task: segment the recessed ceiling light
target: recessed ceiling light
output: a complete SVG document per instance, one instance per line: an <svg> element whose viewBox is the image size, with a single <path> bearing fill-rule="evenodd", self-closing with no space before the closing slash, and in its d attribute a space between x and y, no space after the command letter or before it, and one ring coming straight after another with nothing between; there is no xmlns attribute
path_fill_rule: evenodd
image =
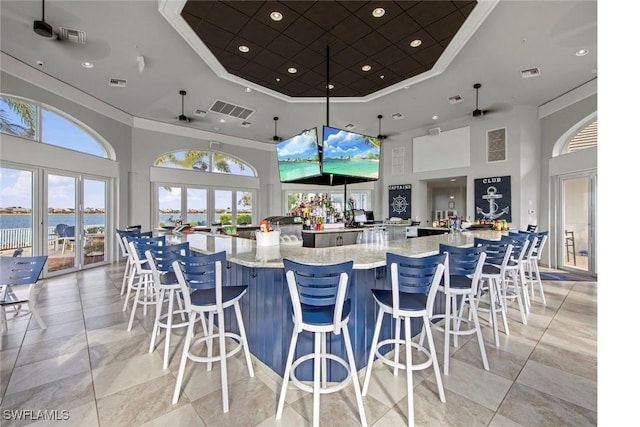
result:
<svg viewBox="0 0 640 427"><path fill-rule="evenodd" d="M423 42L419 39L415 39L410 42L410 46L413 48L415 48L421 45L422 43Z"/></svg>
<svg viewBox="0 0 640 427"><path fill-rule="evenodd" d="M328 87L331 91L332 88L333 90L335 86L333 84L329 84Z"/></svg>
<svg viewBox="0 0 640 427"><path fill-rule="evenodd" d="M370 71L372 67L369 65L363 65L361 69L366 72L366 71Z"/></svg>
<svg viewBox="0 0 640 427"><path fill-rule="evenodd" d="M584 56L588 54L590 52L586 49L581 49L575 52L576 57L577 56Z"/></svg>
<svg viewBox="0 0 640 427"><path fill-rule="evenodd" d="M449 180L452 182L455 182L456 180L457 179L453 178Z"/></svg>
<svg viewBox="0 0 640 427"><path fill-rule="evenodd" d="M222 118L220 119L219 120L220 123L225 123L226 121L226 120Z"/></svg>
<svg viewBox="0 0 640 427"><path fill-rule="evenodd" d="M36 66L37 65L41 67L45 65L45 62L41 60L37 60L36 62Z"/></svg>
<svg viewBox="0 0 640 427"><path fill-rule="evenodd" d="M384 75L380 75L380 79L384 79L386 77Z"/></svg>
<svg viewBox="0 0 640 427"><path fill-rule="evenodd" d="M439 116L438 115L434 115L433 114L432 119L435 120L439 119Z"/></svg>
<svg viewBox="0 0 640 427"><path fill-rule="evenodd" d="M94 64L90 62L84 62L81 64L83 68L90 69L94 67Z"/></svg>
<svg viewBox="0 0 640 427"><path fill-rule="evenodd" d="M250 87L246 87L245 90L246 93L248 93L252 92L252 89Z"/></svg>
<svg viewBox="0 0 640 427"><path fill-rule="evenodd" d="M250 50L248 46L244 45L240 45L238 48L240 52L245 53L249 52L249 50Z"/></svg>
<svg viewBox="0 0 640 427"><path fill-rule="evenodd" d="M277 11L273 11L272 13L271 11L270 17L272 20L277 22L282 20L283 18L283 14Z"/></svg>
<svg viewBox="0 0 640 427"><path fill-rule="evenodd" d="M372 16L376 18L378 18L382 17L385 13L385 9L381 7L377 7L379 8L375 8L372 12Z"/></svg>
<svg viewBox="0 0 640 427"><path fill-rule="evenodd" d="M280 82L282 80L278 77L276 77L275 80L276 82Z"/></svg>
<svg viewBox="0 0 640 427"><path fill-rule="evenodd" d="M287 69L288 73L293 74L297 73L297 69L294 67L290 67Z"/></svg>

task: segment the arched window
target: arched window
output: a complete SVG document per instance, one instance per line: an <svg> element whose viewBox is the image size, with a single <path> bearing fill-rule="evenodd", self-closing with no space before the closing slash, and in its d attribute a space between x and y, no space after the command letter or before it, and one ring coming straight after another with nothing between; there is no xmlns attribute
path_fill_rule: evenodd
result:
<svg viewBox="0 0 640 427"><path fill-rule="evenodd" d="M0 95L0 132L27 139L104 158L114 158L110 155L105 143L101 142L99 136L86 127L61 113L49 108L24 99L6 95Z"/></svg>
<svg viewBox="0 0 640 427"><path fill-rule="evenodd" d="M560 154L565 154L588 148L596 147L598 140L597 136L598 124L597 119L584 126L581 130L580 130L571 138L567 142L562 149Z"/></svg>
<svg viewBox="0 0 640 427"><path fill-rule="evenodd" d="M155 160L154 166L181 169L194 170L198 171L247 176L255 177L256 173L255 169L247 163L233 156L224 153L206 150L181 150L163 154Z"/></svg>

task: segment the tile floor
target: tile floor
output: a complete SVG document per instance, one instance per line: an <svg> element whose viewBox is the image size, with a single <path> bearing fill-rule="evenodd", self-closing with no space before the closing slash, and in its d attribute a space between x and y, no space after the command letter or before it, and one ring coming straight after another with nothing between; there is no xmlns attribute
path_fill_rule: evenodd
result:
<svg viewBox="0 0 640 427"><path fill-rule="evenodd" d="M180 357L174 356L167 371L162 369L162 345L152 353L148 353L153 314L143 317L140 309L132 331L126 332L129 312L122 312L123 300L119 290L123 269L122 263L41 281L37 304L48 329L42 330L28 319L9 322L9 333L2 335L0 355L0 424L4 427L29 424L38 419L35 425L51 425L56 423L42 419L47 415L63 420L59 425L72 426L306 426L311 425L312 396L290 389L282 419L276 422L275 415L281 379L254 358L255 378L250 378L239 354L229 362L230 412L222 413L218 366L207 372L206 367L188 363L184 390L177 405L170 405ZM510 335L500 334L500 348L493 346L492 330L486 325L484 333L491 371L482 370L476 338L462 342L453 352L449 376L443 377L447 403L440 403L432 370L420 371L414 376L415 422L417 426L586 426L597 425L597 282L556 282L548 281L544 283L547 302L546 308L535 299L527 325L522 325L517 310L509 310ZM369 427L406 426L406 382L402 371L396 378L385 365L374 368L368 395L364 399ZM326 426L359 426L357 408L351 386L337 394L322 396L320 424ZM177 355L181 338L177 332L172 339L172 349ZM442 350L443 340L436 332L436 345ZM16 420L20 414L30 420ZM438 356L442 367L442 353L439 349Z"/></svg>

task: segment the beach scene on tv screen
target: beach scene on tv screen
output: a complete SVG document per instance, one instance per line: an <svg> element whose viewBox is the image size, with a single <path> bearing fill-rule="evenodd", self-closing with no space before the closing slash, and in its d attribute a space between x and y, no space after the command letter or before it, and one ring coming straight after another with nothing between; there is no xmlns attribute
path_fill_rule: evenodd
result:
<svg viewBox="0 0 640 427"><path fill-rule="evenodd" d="M317 176L321 174L316 129L314 128L305 131L293 137L278 144L276 148L280 180L284 182L297 180L303 178Z"/></svg>
<svg viewBox="0 0 640 427"><path fill-rule="evenodd" d="M325 127L323 133L323 154L322 169L323 173L327 173L339 175L363 177L367 178L376 179L379 177L379 170L380 150L381 140L377 138L333 128Z"/></svg>

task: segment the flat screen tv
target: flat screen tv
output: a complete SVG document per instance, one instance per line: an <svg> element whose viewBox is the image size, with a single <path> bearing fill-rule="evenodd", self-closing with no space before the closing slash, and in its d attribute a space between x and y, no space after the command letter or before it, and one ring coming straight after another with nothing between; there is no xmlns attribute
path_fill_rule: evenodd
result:
<svg viewBox="0 0 640 427"><path fill-rule="evenodd" d="M378 138L335 128L324 126L323 131L322 173L361 178L372 181L379 179L379 171L381 140Z"/></svg>
<svg viewBox="0 0 640 427"><path fill-rule="evenodd" d="M321 170L319 148L317 134L317 128L311 128L281 142L276 145L276 152L280 181L283 182L293 182L312 177L316 177L322 174Z"/></svg>

